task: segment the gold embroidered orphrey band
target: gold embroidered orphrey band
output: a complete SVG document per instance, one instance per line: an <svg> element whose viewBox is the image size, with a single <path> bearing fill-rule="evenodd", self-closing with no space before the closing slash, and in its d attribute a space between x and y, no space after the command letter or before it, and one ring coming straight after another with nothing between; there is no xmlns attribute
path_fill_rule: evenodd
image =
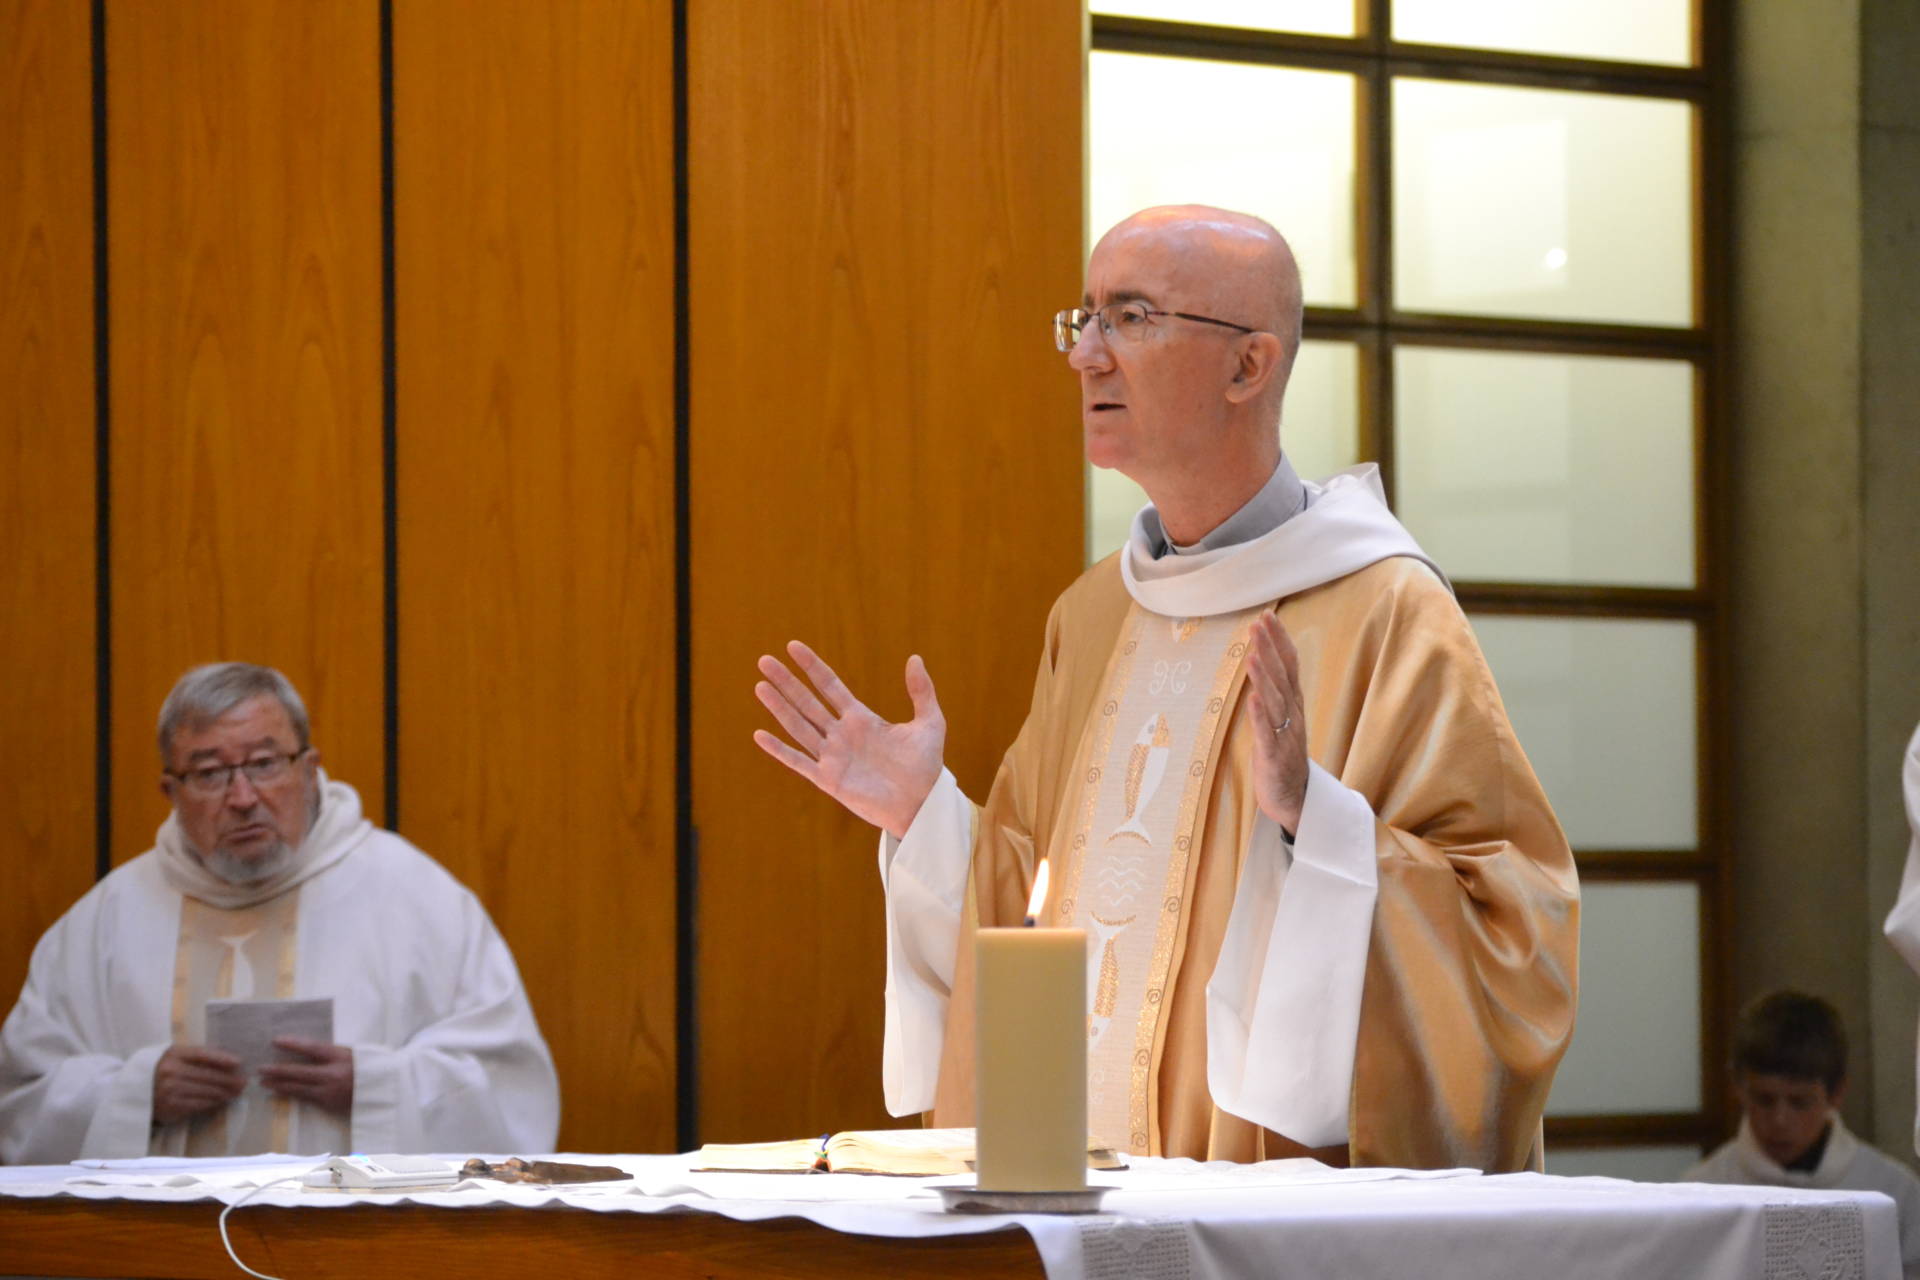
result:
<svg viewBox="0 0 1920 1280"><path fill-rule="evenodd" d="M290 998L294 995L300 891L298 887L263 903L236 909L215 908L191 897L183 897L175 963L171 1021L174 1044L205 1044L205 1007L208 1000ZM291 1101L259 1093L250 1086L250 1097L191 1123L187 1137L187 1154L213 1156L235 1150L290 1151ZM264 1116L257 1111L255 1102L267 1104ZM235 1124L247 1133L228 1132Z"/></svg>
<svg viewBox="0 0 1920 1280"><path fill-rule="evenodd" d="M1181 932L1191 852L1205 821L1205 796L1225 712L1247 654L1251 621L1267 606L1201 619L1173 619L1135 605L1130 608L1075 763L1083 791L1058 897L1057 918L1086 928L1091 942L1088 964L1089 1112L1090 1141L1142 1155L1150 1154L1152 1107L1149 1078L1172 959Z"/></svg>

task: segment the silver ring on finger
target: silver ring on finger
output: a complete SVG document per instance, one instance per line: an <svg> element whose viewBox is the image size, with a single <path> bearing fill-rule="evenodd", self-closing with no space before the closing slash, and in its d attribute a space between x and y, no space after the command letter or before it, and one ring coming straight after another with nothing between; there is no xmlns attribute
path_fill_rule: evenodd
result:
<svg viewBox="0 0 1920 1280"><path fill-rule="evenodd" d="M1273 728L1273 732L1276 737L1283 736L1291 726L1292 718L1290 714L1285 717L1281 723Z"/></svg>

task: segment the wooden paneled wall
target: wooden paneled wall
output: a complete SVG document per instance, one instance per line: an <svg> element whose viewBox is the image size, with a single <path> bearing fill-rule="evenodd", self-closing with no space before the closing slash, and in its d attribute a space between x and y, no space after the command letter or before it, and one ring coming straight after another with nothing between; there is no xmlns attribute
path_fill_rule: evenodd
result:
<svg viewBox="0 0 1920 1280"><path fill-rule="evenodd" d="M63 0L0 0L0 308L0 867L0 1000L19 990L33 940L93 882L95 844L94 303L90 32L86 7Z"/></svg>
<svg viewBox="0 0 1920 1280"><path fill-rule="evenodd" d="M395 7L397 276L400 767L402 831L437 855L488 902L512 945L564 1079L562 1148L668 1150L674 1139L674 320L672 48L669 4L435 0Z"/></svg>
<svg viewBox="0 0 1920 1280"><path fill-rule="evenodd" d="M760 753L749 733L771 721L751 696L755 657L803 637L883 716L909 716L902 669L910 652L925 657L950 721L948 763L978 800L1027 708L1048 604L1080 569L1082 516L1077 384L1052 344L1049 317L1080 295L1080 16L1077 5L860 2L696 4L689 39L692 156L693 780L699 843L700 1132L717 1140L886 1125L879 1071L884 963L875 833Z"/></svg>
<svg viewBox="0 0 1920 1280"><path fill-rule="evenodd" d="M303 693L327 769L356 787L377 823L384 789L382 733L381 299L378 8L376 0L289 4L210 0L189 5L120 5L107 7L110 395L113 856L118 862L146 848L168 808L159 791L154 715L179 673L198 662L242 658L280 667Z"/></svg>
<svg viewBox="0 0 1920 1280"><path fill-rule="evenodd" d="M1082 511L1075 396L1045 322L1079 293L1082 19L1077 3L1003 0L210 0L192 5L106 5L0 0L0 608L0 860L0 984L16 991L34 939L94 878L97 849L119 862L147 847L165 808L156 790L151 723L168 684L191 662L237 656L279 665L304 689L328 768L480 894L513 947L563 1076L563 1149L664 1150L680 1135L772 1138L879 1121L880 937L872 835L756 753L752 658L796 634L815 640L884 712L905 713L899 668L910 650L927 657L952 719L949 762L977 795L1024 711L1046 605L1078 568ZM97 787L95 717L105 713L109 782ZM95 452L95 382L106 385L106 450Z"/></svg>

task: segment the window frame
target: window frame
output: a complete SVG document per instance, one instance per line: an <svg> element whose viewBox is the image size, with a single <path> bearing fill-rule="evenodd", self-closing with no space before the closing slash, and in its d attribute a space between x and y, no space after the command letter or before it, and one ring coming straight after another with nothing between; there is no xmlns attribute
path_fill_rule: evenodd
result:
<svg viewBox="0 0 1920 1280"><path fill-rule="evenodd" d="M1549 1148L1696 1145L1705 1150L1732 1129L1732 1104L1725 1082L1731 958L1729 919L1732 865L1727 808L1728 684L1728 469L1722 440L1730 385L1729 50L1727 0L1692 0L1693 66L1681 67L1400 42L1390 36L1392 0L1356 0L1356 36L1321 36L1091 14L1090 51L1170 56L1352 74L1355 78L1355 307L1307 307L1303 337L1355 343L1359 358L1358 456L1378 462L1390 500L1395 495L1394 352L1399 345L1680 359L1693 365L1695 381L1693 434L1695 558L1693 587L1671 588L1463 580L1454 587L1468 614L1684 620L1695 624L1698 841L1695 849L1641 850L1577 847L1574 856L1583 883L1682 882L1699 886L1701 1104L1698 1111L1557 1115L1544 1122ZM1400 77L1647 97L1690 103L1695 109L1692 185L1694 321L1686 328L1406 311L1393 306L1392 181L1392 85Z"/></svg>

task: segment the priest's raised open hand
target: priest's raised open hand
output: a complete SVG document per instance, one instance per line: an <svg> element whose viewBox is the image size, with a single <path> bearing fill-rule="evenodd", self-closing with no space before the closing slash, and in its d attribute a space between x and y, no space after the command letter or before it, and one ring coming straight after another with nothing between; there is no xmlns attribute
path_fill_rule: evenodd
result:
<svg viewBox="0 0 1920 1280"><path fill-rule="evenodd" d="M946 726L929 673L918 654L908 658L904 677L914 714L908 723L885 721L857 698L824 660L798 640L788 643L788 653L812 688L776 657L764 654L756 665L765 678L756 684L754 693L792 740L792 744L765 730L755 730L754 740L761 748L861 818L901 838L941 774Z"/></svg>
<svg viewBox="0 0 1920 1280"><path fill-rule="evenodd" d="M1251 628L1247 688L1254 725L1270 730L1253 734L1253 779L1256 802L1264 813L1285 831L1290 841L1299 827L1309 777L1306 716L1301 692L1297 651L1283 624L1271 613L1259 617Z"/></svg>

